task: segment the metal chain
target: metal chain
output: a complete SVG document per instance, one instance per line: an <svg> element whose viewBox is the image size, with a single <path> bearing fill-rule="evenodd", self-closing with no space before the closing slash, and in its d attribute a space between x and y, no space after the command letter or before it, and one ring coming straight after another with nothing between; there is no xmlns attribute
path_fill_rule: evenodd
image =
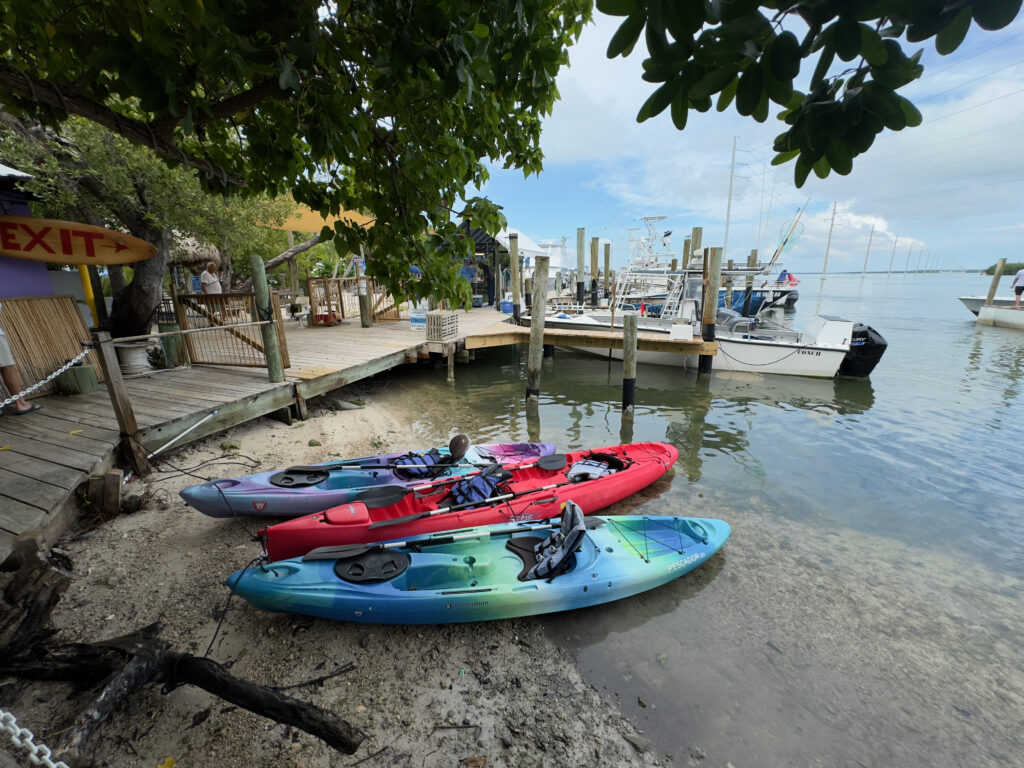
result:
<svg viewBox="0 0 1024 768"><path fill-rule="evenodd" d="M45 379L40 381L17 394L10 397L0 405L0 410L15 402L24 396L28 395L44 386L62 373L75 365L83 359L95 347L95 342L89 342L83 352L68 362Z"/></svg>
<svg viewBox="0 0 1024 768"><path fill-rule="evenodd" d="M0 709L0 730L5 731L9 734L14 745L29 752L29 759L33 765L41 765L47 768L68 768L67 764L62 761L54 762L51 758L52 752L46 745L34 743L34 734L28 729L18 727L16 719L13 714Z"/></svg>

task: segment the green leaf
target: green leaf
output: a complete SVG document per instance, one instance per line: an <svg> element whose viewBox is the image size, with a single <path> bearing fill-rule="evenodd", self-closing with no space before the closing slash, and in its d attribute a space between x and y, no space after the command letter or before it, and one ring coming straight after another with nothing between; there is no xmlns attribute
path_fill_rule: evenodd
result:
<svg viewBox="0 0 1024 768"><path fill-rule="evenodd" d="M888 57L888 55L884 45L882 39L875 29L866 24L861 23L859 26L861 34L861 54L867 63L872 66L880 66L885 64Z"/></svg>
<svg viewBox="0 0 1024 768"><path fill-rule="evenodd" d="M813 165L813 170L816 176L821 179L826 179L831 170L826 154L821 156L821 157L817 159Z"/></svg>
<svg viewBox="0 0 1024 768"><path fill-rule="evenodd" d="M736 108L739 115L750 116L754 112L761 100L763 91L763 77L761 68L755 64L750 66L740 75L736 89Z"/></svg>
<svg viewBox="0 0 1024 768"><path fill-rule="evenodd" d="M835 57L835 47L830 39L823 49L817 65L812 76L809 87L813 90L823 84Z"/></svg>
<svg viewBox="0 0 1024 768"><path fill-rule="evenodd" d="M757 121L763 123L768 119L770 101L767 93L762 91L760 99L751 116Z"/></svg>
<svg viewBox="0 0 1024 768"><path fill-rule="evenodd" d="M963 41L970 27L972 15L972 7L965 7L943 28L937 34L935 43L937 52L941 55L947 55L955 51Z"/></svg>
<svg viewBox="0 0 1024 768"><path fill-rule="evenodd" d="M473 35L479 38L485 38L489 36L489 27L481 23L477 23L474 27L472 31Z"/></svg>
<svg viewBox="0 0 1024 768"><path fill-rule="evenodd" d="M644 28L647 17L645 11L631 15L621 24L609 43L606 54L607 58L614 58L619 55L628 56Z"/></svg>
<svg viewBox="0 0 1024 768"><path fill-rule="evenodd" d="M797 188L801 188L805 182L811 170L811 165L805 162L803 156L797 158L794 170L794 183Z"/></svg>
<svg viewBox="0 0 1024 768"><path fill-rule="evenodd" d="M1021 0L974 0L971 7L975 22L983 29L990 31L1000 29L1008 25L1019 13L1022 4Z"/></svg>
<svg viewBox="0 0 1024 768"><path fill-rule="evenodd" d="M734 78L729 84L724 87L720 93L716 106L717 111L722 112L726 110L736 96L739 78Z"/></svg>
<svg viewBox="0 0 1024 768"><path fill-rule="evenodd" d="M852 170L852 157L848 147L845 142L838 140L829 143L825 156L831 168L839 174L844 176L849 174Z"/></svg>
<svg viewBox="0 0 1024 768"><path fill-rule="evenodd" d="M782 165L799 156L800 152L799 148L786 152L777 154L771 161L771 165L774 166Z"/></svg>
<svg viewBox="0 0 1024 768"><path fill-rule="evenodd" d="M835 30L833 38L836 46L836 53L842 61L851 61L859 55L861 50L861 31L859 23L854 18L841 16L832 26Z"/></svg>
<svg viewBox="0 0 1024 768"><path fill-rule="evenodd" d="M899 101L899 105L905 118L907 127L916 127L922 124L923 118L920 112L910 101L903 97L898 97Z"/></svg>
<svg viewBox="0 0 1024 768"><path fill-rule="evenodd" d="M643 4L638 0L598 0L596 4L599 11L607 15L620 17L633 15L638 12L643 8Z"/></svg>
<svg viewBox="0 0 1024 768"><path fill-rule="evenodd" d="M799 75L801 58L799 41L792 32L786 31L777 37L771 44L766 53L769 61L769 67L772 77L781 82L791 81Z"/></svg>
<svg viewBox="0 0 1024 768"><path fill-rule="evenodd" d="M642 106L637 116L637 122L643 122L650 118L659 114L667 107L676 95L680 92L681 84L681 80L675 79L664 84L654 91Z"/></svg>
<svg viewBox="0 0 1024 768"><path fill-rule="evenodd" d="M688 94L691 101L705 99L718 92L728 84L738 74L734 68L727 66L712 66L690 87Z"/></svg>
<svg viewBox="0 0 1024 768"><path fill-rule="evenodd" d="M687 122L689 107L689 100L684 92L680 92L671 102L671 116L674 126L680 131L684 130Z"/></svg>

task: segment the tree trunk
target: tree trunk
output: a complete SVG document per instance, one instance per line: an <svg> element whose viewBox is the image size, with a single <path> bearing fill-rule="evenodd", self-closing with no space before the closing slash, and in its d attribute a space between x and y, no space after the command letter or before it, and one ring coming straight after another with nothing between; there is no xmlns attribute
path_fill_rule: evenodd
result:
<svg viewBox="0 0 1024 768"><path fill-rule="evenodd" d="M145 334L150 332L153 316L159 306L162 295L162 282L170 257L170 244L169 233L152 230L146 233L145 239L157 246L157 252L150 258L135 264L134 277L131 283L114 295L114 304L110 319L110 330L112 337L117 338Z"/></svg>
<svg viewBox="0 0 1024 768"><path fill-rule="evenodd" d="M109 265L107 269L110 282L111 295L116 296L124 290L126 286L126 282L122 265Z"/></svg>

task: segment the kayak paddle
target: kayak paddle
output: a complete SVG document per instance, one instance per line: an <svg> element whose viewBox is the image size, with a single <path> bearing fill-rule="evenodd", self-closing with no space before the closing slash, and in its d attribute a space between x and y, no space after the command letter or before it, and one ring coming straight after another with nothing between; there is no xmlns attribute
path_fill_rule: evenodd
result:
<svg viewBox="0 0 1024 768"><path fill-rule="evenodd" d="M371 529L404 523L453 511L474 507L488 503L503 501L520 496L572 484L569 480L560 483L552 484L517 492L512 492L489 498L417 513L401 517L371 523L367 528Z"/></svg>
<svg viewBox="0 0 1024 768"><path fill-rule="evenodd" d="M548 530L559 528L560 524L553 524L547 523L542 525L504 529L495 531L471 532L440 536L434 536L422 539L391 542L356 544L322 547L312 550L301 559L305 562L311 560L339 559L357 556L366 552L405 547L409 545L426 546L441 544L447 544L466 539L477 538L488 538L494 535L500 535L530 532L540 530Z"/></svg>

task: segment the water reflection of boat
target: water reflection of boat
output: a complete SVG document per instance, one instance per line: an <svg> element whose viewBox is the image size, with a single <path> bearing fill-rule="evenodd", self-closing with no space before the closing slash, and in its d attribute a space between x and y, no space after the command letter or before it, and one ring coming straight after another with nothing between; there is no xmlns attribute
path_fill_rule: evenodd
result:
<svg viewBox="0 0 1024 768"><path fill-rule="evenodd" d="M689 409L697 405L699 392L706 392L707 407L713 397L758 402L777 407L785 406L806 410L819 410L825 408L838 415L862 413L873 405L874 395L870 380L849 378L821 379L802 377L775 376L769 374L722 371L710 377L700 377L695 370L681 370L658 366L647 366L637 375L636 408L680 407ZM579 402L617 401L621 384L621 368L617 360L614 366L591 355L567 351L560 356L560 361L571 355L574 377L570 397ZM556 360L556 368L562 364Z"/></svg>

